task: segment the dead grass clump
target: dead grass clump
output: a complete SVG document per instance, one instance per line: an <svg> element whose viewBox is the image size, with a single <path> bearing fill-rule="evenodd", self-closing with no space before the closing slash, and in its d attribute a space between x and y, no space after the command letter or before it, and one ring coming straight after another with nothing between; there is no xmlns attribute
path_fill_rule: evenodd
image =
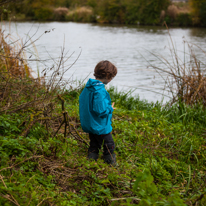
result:
<svg viewBox="0 0 206 206"><path fill-rule="evenodd" d="M188 2L173 2L174 5L177 6L178 12L178 14L183 13L184 14L192 12L191 11L191 9Z"/></svg>
<svg viewBox="0 0 206 206"><path fill-rule="evenodd" d="M88 22L92 19L93 13L93 12L92 8L88 7L78 7L74 9L70 11L69 11L66 18L68 19L66 20L75 21L79 21Z"/></svg>
<svg viewBox="0 0 206 206"><path fill-rule="evenodd" d="M61 16L62 15L66 15L68 12L69 11L68 8L64 7L61 7L54 9L54 13Z"/></svg>
<svg viewBox="0 0 206 206"><path fill-rule="evenodd" d="M194 51L198 49L206 58L206 52L196 45L190 43L184 40L184 46L188 48L188 52L184 51L184 58L179 57L177 50L174 46L172 39L169 32L171 42L171 46L170 50L172 61L169 61L160 55L152 54L155 56L165 65L165 68L155 67L157 66L151 65L152 69L153 68L161 75L165 82L165 87L168 92L172 95L172 99L171 104L178 102L184 103L188 105L193 105L201 103L206 107L206 81L205 70L206 64L200 60L198 58Z"/></svg>
<svg viewBox="0 0 206 206"><path fill-rule="evenodd" d="M5 75L9 75L13 77L32 77L31 72L31 70L26 61L24 58L21 58L24 56L24 52L20 50L17 53L16 50L19 45L17 44L10 44L6 43L5 38L9 38L4 36L4 32L0 29L0 48L1 46L0 55L0 60L1 64L0 69L0 73L4 74Z"/></svg>
<svg viewBox="0 0 206 206"><path fill-rule="evenodd" d="M54 10L54 18L57 20L65 20L65 18L69 10L68 8L64 7L60 7L55 9Z"/></svg>
<svg viewBox="0 0 206 206"><path fill-rule="evenodd" d="M189 76L184 76L181 83L183 85L181 85L179 93L180 93L180 97L182 97L182 100L187 104L192 105L201 101L201 103L202 101L205 107L206 105L206 78L201 71L200 68L197 67L196 72L194 69L192 72Z"/></svg>
<svg viewBox="0 0 206 206"><path fill-rule="evenodd" d="M162 21L165 17L166 13L163 9L160 14L160 18Z"/></svg>
<svg viewBox="0 0 206 206"><path fill-rule="evenodd" d="M169 82L169 87L174 90L175 87L176 89L176 94L173 98L173 102L178 101L184 102L185 103L189 105L193 105L198 103L202 103L206 108L206 83L205 68L205 64L198 59L194 51L194 48L200 50L205 56L206 54L202 49L195 45L193 45L185 41L184 44L188 45L189 53L189 59L187 62L182 60L177 56L177 52L174 52L174 56L176 63L176 68L172 67L169 67L170 70L173 78L173 80Z"/></svg>
<svg viewBox="0 0 206 206"><path fill-rule="evenodd" d="M177 6L173 5L170 5L167 10L167 13L170 18L175 19L178 13L178 11Z"/></svg>

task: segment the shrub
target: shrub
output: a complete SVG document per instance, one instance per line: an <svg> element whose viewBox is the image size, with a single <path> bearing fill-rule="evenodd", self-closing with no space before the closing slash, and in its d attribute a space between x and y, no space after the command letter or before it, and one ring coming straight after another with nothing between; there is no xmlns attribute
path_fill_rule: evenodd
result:
<svg viewBox="0 0 206 206"><path fill-rule="evenodd" d="M205 65L204 62L200 61L194 51L195 47L201 51L203 55L206 55L205 51L198 46L194 44L189 43L186 41L184 41L184 47L187 46L188 48L188 52L184 51L184 59L179 56L177 50L174 46L172 39L169 32L169 36L171 41L171 49L170 47L171 56L174 61L168 62L163 56L152 54L162 61L164 67L162 68L151 65L154 69L162 72L166 74L167 76L165 83L168 90L171 94L173 98L171 104L177 102L181 104L184 103L188 105L197 105L200 103L206 107L206 78L205 73L203 69Z"/></svg>
<svg viewBox="0 0 206 206"><path fill-rule="evenodd" d="M60 21L65 20L67 14L69 10L67 9L69 8L63 7L59 7L55 9L54 10L54 19Z"/></svg>
<svg viewBox="0 0 206 206"><path fill-rule="evenodd" d="M125 21L125 6L126 6L124 2L120 0L107 0L103 1L99 1L97 5L96 14L97 12L98 17L97 21L101 23L124 23Z"/></svg>
<svg viewBox="0 0 206 206"><path fill-rule="evenodd" d="M79 7L72 10L67 13L66 20L71 21L84 22L88 22L93 21L94 18L93 11L90 7Z"/></svg>
<svg viewBox="0 0 206 206"><path fill-rule="evenodd" d="M170 3L170 1L166 0L160 0L156 1L152 0L142 1L144 0L138 1L130 0L132 1L128 1L126 5L126 23L133 24L135 24L139 22L141 24L149 24L151 25L160 23L160 17L162 10L166 10L166 9Z"/></svg>
<svg viewBox="0 0 206 206"><path fill-rule="evenodd" d="M205 0L190 0L189 2L192 9L192 13L193 19L192 17L193 23L194 24L198 25L199 24L203 26L206 26L205 20L206 16L206 4Z"/></svg>
<svg viewBox="0 0 206 206"><path fill-rule="evenodd" d="M178 13L178 11L177 6L173 5L170 5L167 10L167 12L168 16L172 19L175 19Z"/></svg>
<svg viewBox="0 0 206 206"><path fill-rule="evenodd" d="M9 45L5 40L4 32L3 32L1 28L0 29L0 45L1 49L0 54L2 56L0 59L1 64L0 66L0 70L4 75L4 73L8 73L8 76L17 77L31 77L31 70L28 65L26 61L23 57L24 57L25 53L23 52L25 51L19 52L18 57L16 54L16 50L19 49L17 45L11 44ZM4 57L5 55L5 59Z"/></svg>
<svg viewBox="0 0 206 206"><path fill-rule="evenodd" d="M202 26L206 26L206 20L205 22L206 16L206 2L203 2L200 9L200 22Z"/></svg>
<svg viewBox="0 0 206 206"><path fill-rule="evenodd" d="M192 26L192 17L190 13L179 13L176 18L176 21L179 26Z"/></svg>
<svg viewBox="0 0 206 206"><path fill-rule="evenodd" d="M160 16L160 20L163 20L165 18L166 12L163 10L162 9Z"/></svg>
<svg viewBox="0 0 206 206"><path fill-rule="evenodd" d="M50 7L40 7L39 9L38 7L35 11L35 19L44 21L49 20L51 20L53 15L53 9Z"/></svg>

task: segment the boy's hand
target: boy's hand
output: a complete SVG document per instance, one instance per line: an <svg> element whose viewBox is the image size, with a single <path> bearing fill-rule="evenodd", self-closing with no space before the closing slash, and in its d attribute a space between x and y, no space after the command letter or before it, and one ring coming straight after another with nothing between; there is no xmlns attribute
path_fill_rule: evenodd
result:
<svg viewBox="0 0 206 206"><path fill-rule="evenodd" d="M112 107L115 111L116 107L115 109L114 106L115 102L112 103Z"/></svg>

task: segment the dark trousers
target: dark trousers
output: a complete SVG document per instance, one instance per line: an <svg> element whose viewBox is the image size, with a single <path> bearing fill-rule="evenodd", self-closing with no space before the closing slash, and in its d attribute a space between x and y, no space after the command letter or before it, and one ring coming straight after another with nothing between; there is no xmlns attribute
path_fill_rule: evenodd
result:
<svg viewBox="0 0 206 206"><path fill-rule="evenodd" d="M90 146L88 150L89 153L97 153L98 155L100 148L101 150L102 143L103 145L103 155L109 155L114 153L115 145L114 141L112 137L111 133L105 135L101 135L91 134L90 132L89 136L90 140Z"/></svg>

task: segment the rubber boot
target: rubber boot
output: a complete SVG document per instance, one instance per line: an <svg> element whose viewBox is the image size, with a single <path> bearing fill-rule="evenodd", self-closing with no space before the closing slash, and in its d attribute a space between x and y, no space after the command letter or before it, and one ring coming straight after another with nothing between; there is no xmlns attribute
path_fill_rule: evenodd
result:
<svg viewBox="0 0 206 206"><path fill-rule="evenodd" d="M97 161L99 155L96 153L89 153L88 155L88 159Z"/></svg>
<svg viewBox="0 0 206 206"><path fill-rule="evenodd" d="M104 161L109 164L114 165L116 164L116 156L113 152L113 154L109 155L111 154L107 155L104 155Z"/></svg>

